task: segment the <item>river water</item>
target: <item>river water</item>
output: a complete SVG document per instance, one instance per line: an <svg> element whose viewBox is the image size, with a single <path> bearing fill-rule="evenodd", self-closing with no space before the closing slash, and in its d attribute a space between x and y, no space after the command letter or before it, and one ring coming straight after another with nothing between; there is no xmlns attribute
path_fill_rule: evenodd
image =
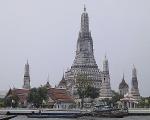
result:
<svg viewBox="0 0 150 120"><path fill-rule="evenodd" d="M36 118L28 118L25 116L19 116L10 120L150 120L150 116L130 116L122 118L98 118L88 117L74 118L70 119L66 118L68 119L64 118L66 119L60 118L46 118L42 119Z"/></svg>

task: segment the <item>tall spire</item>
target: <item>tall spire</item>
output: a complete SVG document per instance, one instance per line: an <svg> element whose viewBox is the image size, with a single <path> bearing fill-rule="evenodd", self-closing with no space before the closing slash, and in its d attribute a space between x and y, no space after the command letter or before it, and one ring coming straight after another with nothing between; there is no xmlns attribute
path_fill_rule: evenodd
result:
<svg viewBox="0 0 150 120"><path fill-rule="evenodd" d="M62 79L65 80L64 73L63 74Z"/></svg>
<svg viewBox="0 0 150 120"><path fill-rule="evenodd" d="M138 89L138 86L137 75L135 66L133 64L132 75L132 88L134 88Z"/></svg>
<svg viewBox="0 0 150 120"><path fill-rule="evenodd" d="M133 63L132 75L132 78L136 78L137 76L137 72L135 67Z"/></svg>
<svg viewBox="0 0 150 120"><path fill-rule="evenodd" d="M106 56L107 55L105 55L103 63L103 76L100 90L100 98L110 98L108 99L112 98L112 94L110 82L109 68L108 64L108 60Z"/></svg>
<svg viewBox="0 0 150 120"><path fill-rule="evenodd" d="M124 72L123 74L122 81L125 82L124 76Z"/></svg>
<svg viewBox="0 0 150 120"><path fill-rule="evenodd" d="M132 85L131 89L131 93L132 95L135 99L139 99L140 97L139 88L138 90L138 85L137 74L135 66L133 64L132 75L132 80L131 87Z"/></svg>
<svg viewBox="0 0 150 120"><path fill-rule="evenodd" d="M86 7L84 3L84 12L86 12Z"/></svg>
<svg viewBox="0 0 150 120"><path fill-rule="evenodd" d="M68 91L70 91L73 96L74 93L78 93L75 91L77 90L76 85L76 75L81 74L85 74L86 72L87 77L90 78L91 82L93 83L93 87L98 88L100 88L101 84L101 72L99 70L94 57L93 46L93 42L92 38L91 33L89 30L89 19L87 11L85 6L84 5L83 11L81 15L81 27L79 33L78 39L77 42L76 51L76 55L73 63L70 69L66 72L65 73L65 80L64 80L66 83Z"/></svg>
<svg viewBox="0 0 150 120"><path fill-rule="evenodd" d="M81 32L84 33L89 33L89 22L88 13L86 12L86 8L84 4L84 11L81 16Z"/></svg>
<svg viewBox="0 0 150 120"><path fill-rule="evenodd" d="M109 74L109 69L108 60L106 56L106 54L103 62L103 72Z"/></svg>
<svg viewBox="0 0 150 120"><path fill-rule="evenodd" d="M28 64L28 58L27 60L27 66Z"/></svg>
<svg viewBox="0 0 150 120"><path fill-rule="evenodd" d="M49 74L48 72L47 82L49 82Z"/></svg>
<svg viewBox="0 0 150 120"><path fill-rule="evenodd" d="M25 65L24 80L23 88L28 89L30 89L30 79L29 68L29 64L27 59L27 63Z"/></svg>
<svg viewBox="0 0 150 120"><path fill-rule="evenodd" d="M49 82L49 75L48 73L47 81L45 86L48 88L51 88L51 86Z"/></svg>
<svg viewBox="0 0 150 120"><path fill-rule="evenodd" d="M81 16L81 27L79 32L79 36L77 41L77 45L76 56L72 67L81 67L90 66L98 68L98 67L94 58L93 47L93 41L91 36L91 32L89 30L89 23L88 12L87 14L86 9L84 6L84 11Z"/></svg>
<svg viewBox="0 0 150 120"><path fill-rule="evenodd" d="M25 76L29 76L29 64L27 59L27 63L25 65L25 75L24 73Z"/></svg>

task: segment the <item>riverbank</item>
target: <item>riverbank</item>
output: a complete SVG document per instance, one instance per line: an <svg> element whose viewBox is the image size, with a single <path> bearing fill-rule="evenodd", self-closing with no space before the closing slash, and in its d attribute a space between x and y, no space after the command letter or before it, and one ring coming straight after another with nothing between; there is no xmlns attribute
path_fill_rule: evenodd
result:
<svg viewBox="0 0 150 120"><path fill-rule="evenodd" d="M27 115L35 113L39 113L39 109L26 109L20 108L14 109L10 108L12 109L8 108L6 109L2 108L4 109L0 109L0 114L3 115L7 115L5 114L12 115ZM146 116L144 115L150 116L150 108L135 108L133 109L128 109L128 115L131 116L139 116L137 115L142 116ZM76 110L62 110L56 109L58 110L54 109L42 109L42 111L46 111L51 112L52 110L52 112L56 111L57 112L61 111L62 113L62 111L67 112L77 112L88 113L91 111L86 110L82 110L82 111L78 109L79 110L74 109Z"/></svg>
<svg viewBox="0 0 150 120"><path fill-rule="evenodd" d="M42 118L44 119L40 118L40 120L150 120L150 116L126 116L126 117L119 119L121 118L111 118L107 119L109 118L104 118L90 117L84 117L71 119L67 118L47 118L49 119ZM27 116L18 116L15 118L10 119L13 120L32 120L32 118L27 118ZM33 120L35 120L34 118Z"/></svg>

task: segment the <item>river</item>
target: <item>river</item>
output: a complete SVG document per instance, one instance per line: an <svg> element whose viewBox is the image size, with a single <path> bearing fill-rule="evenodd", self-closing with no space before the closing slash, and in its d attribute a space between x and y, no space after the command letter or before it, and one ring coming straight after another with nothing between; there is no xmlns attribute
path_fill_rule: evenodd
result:
<svg viewBox="0 0 150 120"><path fill-rule="evenodd" d="M150 116L127 116L129 117L119 118L99 118L87 117L75 118L73 119L76 120L150 120ZM19 116L10 120L74 120L72 119L70 119L66 118L68 119L58 118L46 118L42 119L32 118L28 118L25 116Z"/></svg>

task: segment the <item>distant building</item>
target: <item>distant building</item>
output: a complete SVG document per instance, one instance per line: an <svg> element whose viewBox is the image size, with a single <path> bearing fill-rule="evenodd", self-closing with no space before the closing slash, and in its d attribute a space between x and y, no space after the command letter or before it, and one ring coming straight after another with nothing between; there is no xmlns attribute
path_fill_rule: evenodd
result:
<svg viewBox="0 0 150 120"><path fill-rule="evenodd" d="M26 89L30 89L31 88L30 83L30 78L29 67L28 60L27 63L25 65L25 70L24 77L24 81L23 88Z"/></svg>
<svg viewBox="0 0 150 120"><path fill-rule="evenodd" d="M119 94L123 96L129 92L129 87L127 83L126 84L124 77L124 73L123 76L121 83L119 85Z"/></svg>
<svg viewBox="0 0 150 120"><path fill-rule="evenodd" d="M64 109L68 109L73 107L75 102L74 101L73 97L70 96L66 90L67 89L50 88L52 87L46 89L48 89L48 103L47 101L46 105L51 108ZM15 89L10 89L6 95L5 98L6 101L10 101L10 106L12 106L17 101L15 101L17 98L18 106L19 107L27 107L29 105L27 101L28 95L30 92L30 90L28 89L19 89L13 88Z"/></svg>
<svg viewBox="0 0 150 120"><path fill-rule="evenodd" d="M138 85L137 74L136 69L137 68L133 67L132 72L132 79L131 86L131 90L129 93L128 86L125 82L124 77L123 78L123 79L119 86L120 94L124 95L124 98L120 99L121 104L119 104L123 107L134 108L136 108L138 103L139 103L140 97L139 88L138 90Z"/></svg>
<svg viewBox="0 0 150 120"><path fill-rule="evenodd" d="M125 107L130 108L137 108L138 102L138 100L133 97L131 93L126 93L128 94L124 95L124 98L120 99L120 103L121 102L119 106L121 108L127 108Z"/></svg>
<svg viewBox="0 0 150 120"><path fill-rule="evenodd" d="M140 95L138 86L137 73L135 66L134 66L132 70L132 80L131 84L132 82L131 87L131 95L136 99L140 99Z"/></svg>
<svg viewBox="0 0 150 120"><path fill-rule="evenodd" d="M5 99L6 101L10 101L12 105L14 101L14 105L16 101L15 100L17 97L18 101L17 99L18 103L18 106L22 107L27 106L27 98L29 93L29 89L22 89L12 88L14 89L9 89L8 93L6 94ZM12 106L11 104L10 106Z"/></svg>
<svg viewBox="0 0 150 120"><path fill-rule="evenodd" d="M67 91L66 90L66 89L53 88L49 88L48 91L48 95L49 97L48 102L48 106L52 108L61 109L69 109L73 108L75 103L73 97L69 95Z"/></svg>

